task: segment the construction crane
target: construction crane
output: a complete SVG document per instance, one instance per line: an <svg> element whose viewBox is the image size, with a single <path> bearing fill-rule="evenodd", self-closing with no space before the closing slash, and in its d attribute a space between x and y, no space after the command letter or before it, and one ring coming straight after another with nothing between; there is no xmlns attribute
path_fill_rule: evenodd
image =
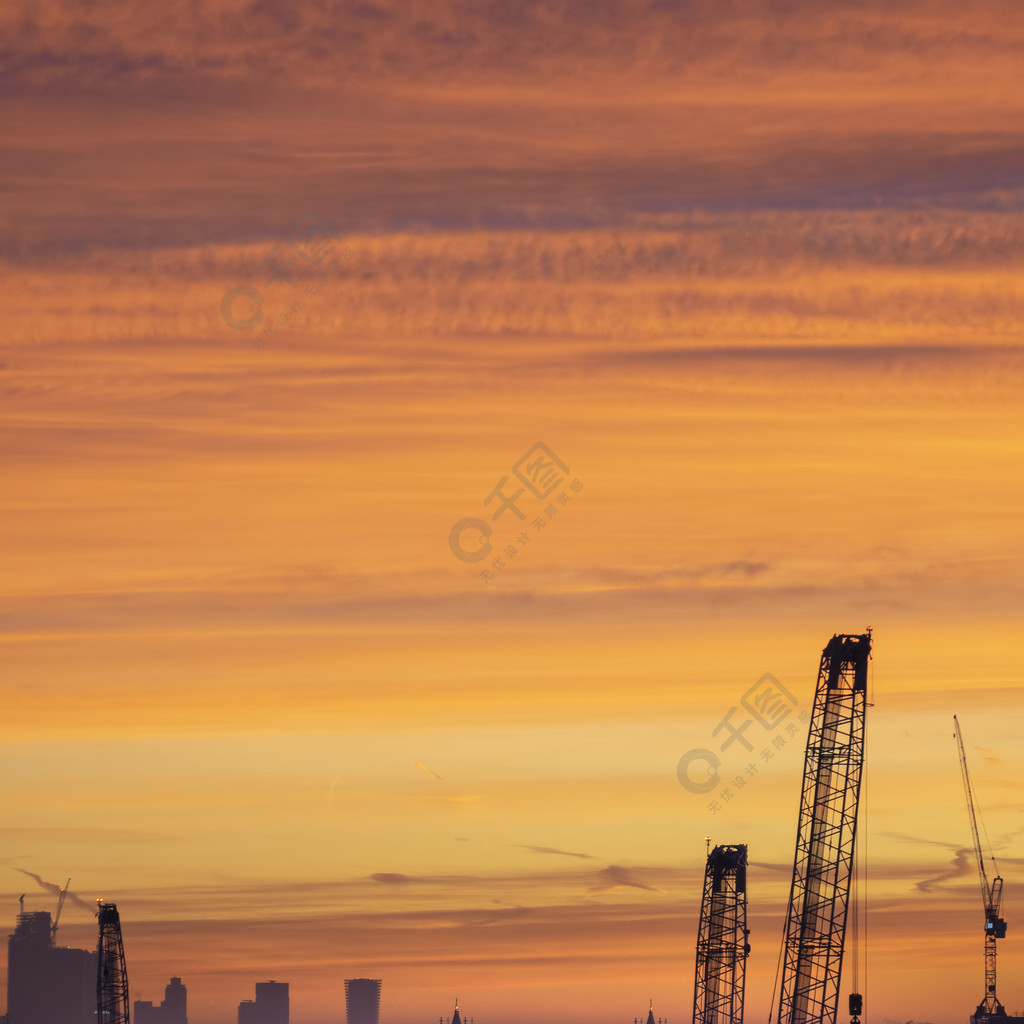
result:
<svg viewBox="0 0 1024 1024"><path fill-rule="evenodd" d="M693 1024L742 1024L746 959L750 949L746 924L746 885L747 845L715 846L707 856L705 877L696 955ZM652 1013L647 1024L653 1024Z"/></svg>
<svg viewBox="0 0 1024 1024"><path fill-rule="evenodd" d="M835 1024L838 1003L863 762L868 662L871 650L871 630L861 635L834 635L823 650L806 748L794 866L783 945L777 1024ZM855 1016L861 1012L861 996L852 995L849 1009Z"/></svg>
<svg viewBox="0 0 1024 1024"><path fill-rule="evenodd" d="M97 900L99 925L97 983L97 1013L96 1024L129 1024L129 1000L128 981L119 915L116 905Z"/></svg>
<svg viewBox="0 0 1024 1024"><path fill-rule="evenodd" d="M986 874L965 750L958 720L954 714L954 726L975 854L977 862L985 917L984 935L985 973L985 996L970 1019L971 1024L981 1024L989 1018L1006 1018L1006 1012L996 996L996 940L1005 937L1007 926L1005 921L999 916L1003 883L1002 877L997 874L990 884Z"/></svg>
<svg viewBox="0 0 1024 1024"><path fill-rule="evenodd" d="M57 907L50 930L51 944L55 944L59 921L70 884L71 879L69 876L65 886L60 891Z"/></svg>

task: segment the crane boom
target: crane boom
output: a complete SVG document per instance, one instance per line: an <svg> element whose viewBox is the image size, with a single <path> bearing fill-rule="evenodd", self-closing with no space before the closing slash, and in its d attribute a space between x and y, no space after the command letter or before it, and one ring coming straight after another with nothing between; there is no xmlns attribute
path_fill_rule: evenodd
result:
<svg viewBox="0 0 1024 1024"><path fill-rule="evenodd" d="M50 929L51 937L51 945L55 942L59 921L64 904L70 884L71 879L69 876L65 886L61 889L53 922Z"/></svg>
<svg viewBox="0 0 1024 1024"><path fill-rule="evenodd" d="M985 995L971 1019L972 1024L981 1024L988 1016L1005 1017L1005 1011L996 994L996 940L1005 937L1007 924L999 915L1003 883L1002 877L997 874L990 883L985 870L984 857L978 827L973 794L962 735L957 716L954 715L955 737L957 741L962 776L965 792L975 854L977 862L985 917Z"/></svg>
<svg viewBox="0 0 1024 1024"><path fill-rule="evenodd" d="M123 941L118 911L115 904L107 904L98 899L99 936L97 950L97 999L96 1024L129 1024L129 991Z"/></svg>
<svg viewBox="0 0 1024 1024"><path fill-rule="evenodd" d="M782 960L777 1024L836 1024L864 752L864 734L871 630L862 635L833 635L822 654L806 749L796 849Z"/></svg>
<svg viewBox="0 0 1024 1024"><path fill-rule="evenodd" d="M716 846L707 856L705 879L697 946L693 1018L694 1024L743 1024L743 1012L746 958L749 954L746 883L747 845Z"/></svg>

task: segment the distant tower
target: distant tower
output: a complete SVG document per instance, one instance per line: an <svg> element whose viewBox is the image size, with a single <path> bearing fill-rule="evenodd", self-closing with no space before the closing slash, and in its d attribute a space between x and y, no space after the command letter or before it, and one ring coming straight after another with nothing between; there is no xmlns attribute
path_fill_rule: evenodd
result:
<svg viewBox="0 0 1024 1024"><path fill-rule="evenodd" d="M696 1024L742 1024L746 958L749 951L746 911L747 906L746 885L747 846L743 845L717 846L708 854L697 945L693 1019ZM648 1017L648 1024L653 1024L653 1014Z"/></svg>
<svg viewBox="0 0 1024 1024"><path fill-rule="evenodd" d="M129 1000L128 981L120 922L116 905L99 902L98 919L99 923L97 987L97 1024L129 1024Z"/></svg>
<svg viewBox="0 0 1024 1024"><path fill-rule="evenodd" d="M289 1024L289 984L273 981L259 983L255 985L256 1004L258 1011L259 1024Z"/></svg>
<svg viewBox="0 0 1024 1024"><path fill-rule="evenodd" d="M347 1024L379 1024L380 999L382 982L380 979L345 979L346 1017Z"/></svg>
<svg viewBox="0 0 1024 1024"><path fill-rule="evenodd" d="M163 1024L187 1024L187 990L180 977L172 977L165 989L165 997L161 1005L163 1013Z"/></svg>
<svg viewBox="0 0 1024 1024"><path fill-rule="evenodd" d="M132 1015L135 1024L187 1024L187 990L178 977L173 977L165 989L165 998L157 1007L150 1001L135 1000Z"/></svg>
<svg viewBox="0 0 1024 1024"><path fill-rule="evenodd" d="M238 1024L289 1024L289 983L269 981L255 984L255 1000L243 1000L238 1007Z"/></svg>

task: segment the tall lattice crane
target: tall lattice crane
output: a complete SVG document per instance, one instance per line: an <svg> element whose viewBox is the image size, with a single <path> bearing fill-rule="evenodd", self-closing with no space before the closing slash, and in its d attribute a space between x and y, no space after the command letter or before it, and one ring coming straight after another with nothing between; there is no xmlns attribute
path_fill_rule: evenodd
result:
<svg viewBox="0 0 1024 1024"><path fill-rule="evenodd" d="M841 974L863 762L868 660L871 649L871 630L861 635L833 635L822 654L806 749L794 867L783 948L778 1024L835 1024ZM860 1012L860 996L851 997L851 1012Z"/></svg>
<svg viewBox="0 0 1024 1024"><path fill-rule="evenodd" d="M997 873L990 884L986 874L965 750L958 720L954 714L955 736L957 743L975 854L977 862L985 917L984 935L985 939L985 995L971 1019L971 1024L980 1024L990 1017L1006 1018L1006 1012L996 996L996 940L1005 937L1007 924L999 915L1003 883L1002 877Z"/></svg>
<svg viewBox="0 0 1024 1024"><path fill-rule="evenodd" d="M99 938L98 943L97 1005L97 1024L129 1024L129 1001L128 982L123 942L118 911L115 904L107 904L98 899Z"/></svg>
<svg viewBox="0 0 1024 1024"><path fill-rule="evenodd" d="M746 959L750 949L746 924L746 883L747 845L715 846L707 856L706 869L697 946L694 998L694 1024L742 1024Z"/></svg>

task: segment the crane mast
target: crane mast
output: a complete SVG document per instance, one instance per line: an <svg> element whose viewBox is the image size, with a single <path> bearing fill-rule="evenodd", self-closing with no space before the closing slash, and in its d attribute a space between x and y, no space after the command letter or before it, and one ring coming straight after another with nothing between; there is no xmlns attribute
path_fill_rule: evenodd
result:
<svg viewBox="0 0 1024 1024"><path fill-rule="evenodd" d="M778 1024L835 1024L838 1002L863 761L868 661L871 649L871 630L861 635L834 635L823 650L806 748L794 866L783 948Z"/></svg>
<svg viewBox="0 0 1024 1024"><path fill-rule="evenodd" d="M129 991L124 949L119 916L116 905L98 901L99 934L97 952L97 1024L129 1024Z"/></svg>
<svg viewBox="0 0 1024 1024"><path fill-rule="evenodd" d="M742 1024L746 959L750 948L748 942L749 931L746 926L746 881L747 845L717 846L708 854L697 946L694 997L694 1024Z"/></svg>
<svg viewBox="0 0 1024 1024"><path fill-rule="evenodd" d="M961 771L966 797L975 855L978 867L985 918L984 936L985 940L985 995L971 1019L971 1024L981 1024L989 1017L1006 1018L1006 1012L996 996L996 940L1005 937L1007 924L999 915L1003 883L1002 877L997 874L990 884L986 873L966 755L958 719L954 714L955 737L957 741Z"/></svg>

